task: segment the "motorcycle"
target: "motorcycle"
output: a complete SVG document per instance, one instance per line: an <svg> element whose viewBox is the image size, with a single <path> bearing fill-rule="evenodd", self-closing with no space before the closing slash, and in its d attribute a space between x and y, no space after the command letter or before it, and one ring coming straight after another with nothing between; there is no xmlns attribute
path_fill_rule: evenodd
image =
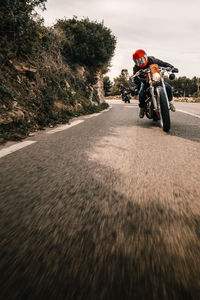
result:
<svg viewBox="0 0 200 300"><path fill-rule="evenodd" d="M131 91L123 86L124 85L121 85L120 90L120 91L122 98L122 102L123 100L126 104L127 102L130 103L131 96L130 98L129 94L131 94Z"/></svg>
<svg viewBox="0 0 200 300"><path fill-rule="evenodd" d="M122 95L122 100L126 103L130 103L130 101L131 97L130 97L128 92L126 93L124 93L123 97Z"/></svg>
<svg viewBox="0 0 200 300"><path fill-rule="evenodd" d="M172 81L175 77L174 73L178 73L178 69L174 68L164 67L160 67L156 64L152 64L147 68L143 70L139 70L133 77L138 77L139 79L146 80L149 84L148 89L147 87L146 92L145 106L144 108L146 117L155 121L159 121L163 131L168 132L171 126L170 117L170 110L169 101L166 89L164 82L164 75L166 72L170 73L169 77Z"/></svg>

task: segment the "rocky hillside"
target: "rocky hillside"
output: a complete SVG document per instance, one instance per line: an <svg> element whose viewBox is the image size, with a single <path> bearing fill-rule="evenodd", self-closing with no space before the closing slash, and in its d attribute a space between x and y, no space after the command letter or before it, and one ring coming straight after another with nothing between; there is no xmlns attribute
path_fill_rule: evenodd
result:
<svg viewBox="0 0 200 300"><path fill-rule="evenodd" d="M46 126L54 126L55 124L68 122L71 117L83 114L95 112L105 108L103 89L103 82L101 70L97 72L94 84L88 83L88 77L91 76L90 71L85 67L76 65L73 69L65 62L60 57L60 61L54 62L54 59L46 61L46 57L42 57L43 62L40 66L16 60L9 60L8 64L4 66L4 76L0 75L0 91L1 95L0 102L0 143L10 139L19 139L28 135L31 131L35 131Z"/></svg>
<svg viewBox="0 0 200 300"><path fill-rule="evenodd" d="M94 112L104 109L108 105L104 102L103 89L103 75L108 69L110 60L114 52L116 41L110 30L101 23L93 22L87 18L79 21L76 17L68 20L58 20L56 24L50 28L45 27L39 17L35 18L35 7L40 4L44 4L46 0L40 0L36 2L32 0L25 0L22 8L20 0L15 0L15 6L10 2L3 1L0 5L0 29L3 34L0 43L0 144L10 139L15 140L28 136L30 132L41 129L45 127L67 122L71 117Z"/></svg>

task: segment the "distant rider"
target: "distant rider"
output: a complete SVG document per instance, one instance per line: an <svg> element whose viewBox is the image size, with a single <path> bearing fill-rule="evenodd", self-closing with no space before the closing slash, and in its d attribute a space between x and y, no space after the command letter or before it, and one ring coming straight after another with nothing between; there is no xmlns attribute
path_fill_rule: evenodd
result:
<svg viewBox="0 0 200 300"><path fill-rule="evenodd" d="M125 89L124 85L120 85L119 90L121 94L122 98L123 102L124 101L126 88Z"/></svg>
<svg viewBox="0 0 200 300"><path fill-rule="evenodd" d="M167 67L174 68L171 64L162 61L152 56L147 56L146 52L144 50L140 49L138 51L137 49L133 55L133 59L135 63L135 65L133 69L133 74L134 74L139 71L139 70L148 68L149 66L153 64L157 64L162 67ZM147 89L149 85L146 81L146 78L144 77L141 79L135 76L134 81L136 88L139 92L139 106L140 108L139 117L142 118L144 117L144 109L145 103L146 89ZM165 83L166 89L169 101L170 110L174 112L176 111L175 107L172 102L173 96L172 88L171 85L166 82Z"/></svg>

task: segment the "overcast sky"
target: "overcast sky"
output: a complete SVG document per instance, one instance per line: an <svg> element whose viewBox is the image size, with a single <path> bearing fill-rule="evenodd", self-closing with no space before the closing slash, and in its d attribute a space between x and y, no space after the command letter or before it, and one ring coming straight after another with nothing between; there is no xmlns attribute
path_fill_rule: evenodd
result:
<svg viewBox="0 0 200 300"><path fill-rule="evenodd" d="M117 44L114 56L111 63L112 65L108 74L111 79L119 75L122 69L127 69L131 75L134 64L132 58L133 52L138 49L144 49L147 53L172 64L179 69L179 76L186 76L192 78L194 75L200 77L200 0L92 0L47 0L45 12L41 14L45 21L45 25L50 26L55 24L57 19L65 18L71 18L76 15L79 19L87 16L91 20L104 21L104 25L110 29L117 39Z"/></svg>

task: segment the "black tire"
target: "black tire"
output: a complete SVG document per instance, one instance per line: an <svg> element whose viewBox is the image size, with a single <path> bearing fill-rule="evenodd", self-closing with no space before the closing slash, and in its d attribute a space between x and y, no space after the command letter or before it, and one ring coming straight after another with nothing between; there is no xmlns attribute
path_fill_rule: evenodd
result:
<svg viewBox="0 0 200 300"><path fill-rule="evenodd" d="M168 132L170 129L170 115L168 106L166 97L163 89L161 89L160 92L160 101L161 117L161 125L163 129L163 131Z"/></svg>
<svg viewBox="0 0 200 300"><path fill-rule="evenodd" d="M125 103L130 103L130 99L129 96L126 96L125 101Z"/></svg>

